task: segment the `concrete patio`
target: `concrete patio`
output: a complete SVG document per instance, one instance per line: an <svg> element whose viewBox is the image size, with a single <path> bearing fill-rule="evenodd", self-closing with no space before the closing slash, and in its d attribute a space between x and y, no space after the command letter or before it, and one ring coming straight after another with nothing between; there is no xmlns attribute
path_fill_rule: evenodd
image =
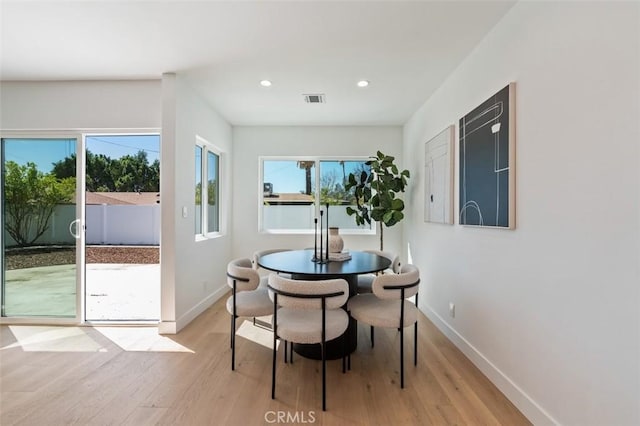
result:
<svg viewBox="0 0 640 426"><path fill-rule="evenodd" d="M158 320L160 316L160 264L86 264L86 320L108 320L121 321L128 320ZM75 316L75 283L76 269L75 265L58 265L12 270L6 271L5 304L6 316L42 316L69 317Z"/></svg>

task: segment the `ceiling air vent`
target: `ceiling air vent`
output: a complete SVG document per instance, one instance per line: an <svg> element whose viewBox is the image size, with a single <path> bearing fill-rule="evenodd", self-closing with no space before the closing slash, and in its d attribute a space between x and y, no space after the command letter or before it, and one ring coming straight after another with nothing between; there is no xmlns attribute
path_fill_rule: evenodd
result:
<svg viewBox="0 0 640 426"><path fill-rule="evenodd" d="M323 94L304 94L303 96L305 100L305 102L313 104L323 103L327 102L325 100L325 95Z"/></svg>

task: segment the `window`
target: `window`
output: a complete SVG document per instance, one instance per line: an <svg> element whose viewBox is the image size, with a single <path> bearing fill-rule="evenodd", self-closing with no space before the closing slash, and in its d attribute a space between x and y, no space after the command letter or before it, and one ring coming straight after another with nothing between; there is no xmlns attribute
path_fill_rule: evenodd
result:
<svg viewBox="0 0 640 426"><path fill-rule="evenodd" d="M365 164L368 158L358 158L330 159L307 157L303 158L261 158L261 178L262 194L260 202L260 230L267 232L298 232L302 233L313 232L315 218L320 218L320 210L326 210L326 204L329 203L329 225L339 227L343 231L354 233L364 232L368 233L375 232L369 225L358 227L355 223L355 218L346 214L346 207L355 205L354 193L345 191L344 187L350 173L358 173L369 168Z"/></svg>
<svg viewBox="0 0 640 426"><path fill-rule="evenodd" d="M219 222L219 155L208 151L207 154L207 231L210 233L220 231Z"/></svg>
<svg viewBox="0 0 640 426"><path fill-rule="evenodd" d="M195 222L195 235L202 235L202 170L203 155L202 157L203 147L201 146L196 146L195 149L195 206L194 210Z"/></svg>
<svg viewBox="0 0 640 426"><path fill-rule="evenodd" d="M195 151L195 229L196 239L218 235L221 231L220 204L221 197L220 172L220 163L221 151L211 144L198 136Z"/></svg>

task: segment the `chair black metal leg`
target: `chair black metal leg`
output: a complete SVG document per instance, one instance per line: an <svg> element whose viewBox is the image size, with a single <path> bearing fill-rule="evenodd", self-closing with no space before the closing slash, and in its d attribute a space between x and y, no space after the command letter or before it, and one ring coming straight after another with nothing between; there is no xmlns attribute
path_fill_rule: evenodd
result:
<svg viewBox="0 0 640 426"><path fill-rule="evenodd" d="M402 327L400 330L400 362L401 366L400 370L401 378L401 388L404 388L404 361L403 363L404 355L404 341L403 337L404 333Z"/></svg>
<svg viewBox="0 0 640 426"><path fill-rule="evenodd" d="M373 349L374 345L374 327L372 326L370 326L371 342L371 346Z"/></svg>
<svg viewBox="0 0 640 426"><path fill-rule="evenodd" d="M416 318L416 322L414 325L414 366L417 366L417 347L418 345L417 341L418 337L418 322ZM418 306L418 292L416 292L415 299L415 303L416 309Z"/></svg>
<svg viewBox="0 0 640 426"><path fill-rule="evenodd" d="M418 334L417 329L418 331L418 325L417 320L416 323L414 325L414 366L417 366L417 346L418 346L417 342Z"/></svg>
<svg viewBox="0 0 640 426"><path fill-rule="evenodd" d="M273 339L272 362L272 388L271 393L272 399L275 399L275 392L276 370L276 359L277 337L278 339L277 332L277 326L278 322L277 313L277 292L274 296L274 303L273 326Z"/></svg>
<svg viewBox="0 0 640 426"><path fill-rule="evenodd" d="M234 326L233 315L231 315L230 320L230 348L233 348L233 342Z"/></svg>
<svg viewBox="0 0 640 426"><path fill-rule="evenodd" d="M323 341L321 345L322 357L322 410L326 412L326 353L325 342Z"/></svg>
<svg viewBox="0 0 640 426"><path fill-rule="evenodd" d="M277 337L275 333L274 334L273 346L272 367L272 381L271 398L275 400L275 391L276 371L276 357L277 349L276 351Z"/></svg>
<svg viewBox="0 0 640 426"><path fill-rule="evenodd" d="M232 371L236 370L235 369L235 341L236 317L232 315L232 319L231 342L232 340L231 347L232 354L231 367Z"/></svg>
<svg viewBox="0 0 640 426"><path fill-rule="evenodd" d="M292 365L293 363L293 342L290 342L289 347L289 361Z"/></svg>
<svg viewBox="0 0 640 426"><path fill-rule="evenodd" d="M343 374L346 373L346 354L347 346L346 342L348 341L348 331L347 329L347 334L342 340L342 350L343 354L342 361L342 370Z"/></svg>
<svg viewBox="0 0 640 426"><path fill-rule="evenodd" d="M285 339L284 342L284 362L286 365L287 361L287 351L288 343Z"/></svg>
<svg viewBox="0 0 640 426"><path fill-rule="evenodd" d="M232 298L232 310L231 315L232 313L231 328L231 344L232 358L231 362L232 366L231 367L233 372L235 369L235 360L236 326L237 313L236 306L236 280L235 277L233 281Z"/></svg>

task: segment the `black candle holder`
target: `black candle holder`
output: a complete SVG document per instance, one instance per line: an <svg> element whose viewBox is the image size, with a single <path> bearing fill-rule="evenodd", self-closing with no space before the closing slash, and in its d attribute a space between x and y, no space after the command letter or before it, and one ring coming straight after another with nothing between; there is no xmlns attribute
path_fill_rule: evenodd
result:
<svg viewBox="0 0 640 426"><path fill-rule="evenodd" d="M318 262L317 253L317 249L318 229L318 221L317 217L315 218L314 219L314 250L313 255L311 260L314 262Z"/></svg>
<svg viewBox="0 0 640 426"><path fill-rule="evenodd" d="M323 219L324 211L320 209L320 235L319 233L320 244L319 251L317 246L318 234L317 222L317 218L314 219L315 228L314 237L314 253L311 260L316 263L324 264L329 262L328 241L328 223L327 221L326 243L326 257L325 253L323 232ZM328 213L327 215L327 219L328 221Z"/></svg>
<svg viewBox="0 0 640 426"><path fill-rule="evenodd" d="M329 203L326 203L326 224L327 222L326 231L326 255L325 257L328 263L329 260Z"/></svg>

